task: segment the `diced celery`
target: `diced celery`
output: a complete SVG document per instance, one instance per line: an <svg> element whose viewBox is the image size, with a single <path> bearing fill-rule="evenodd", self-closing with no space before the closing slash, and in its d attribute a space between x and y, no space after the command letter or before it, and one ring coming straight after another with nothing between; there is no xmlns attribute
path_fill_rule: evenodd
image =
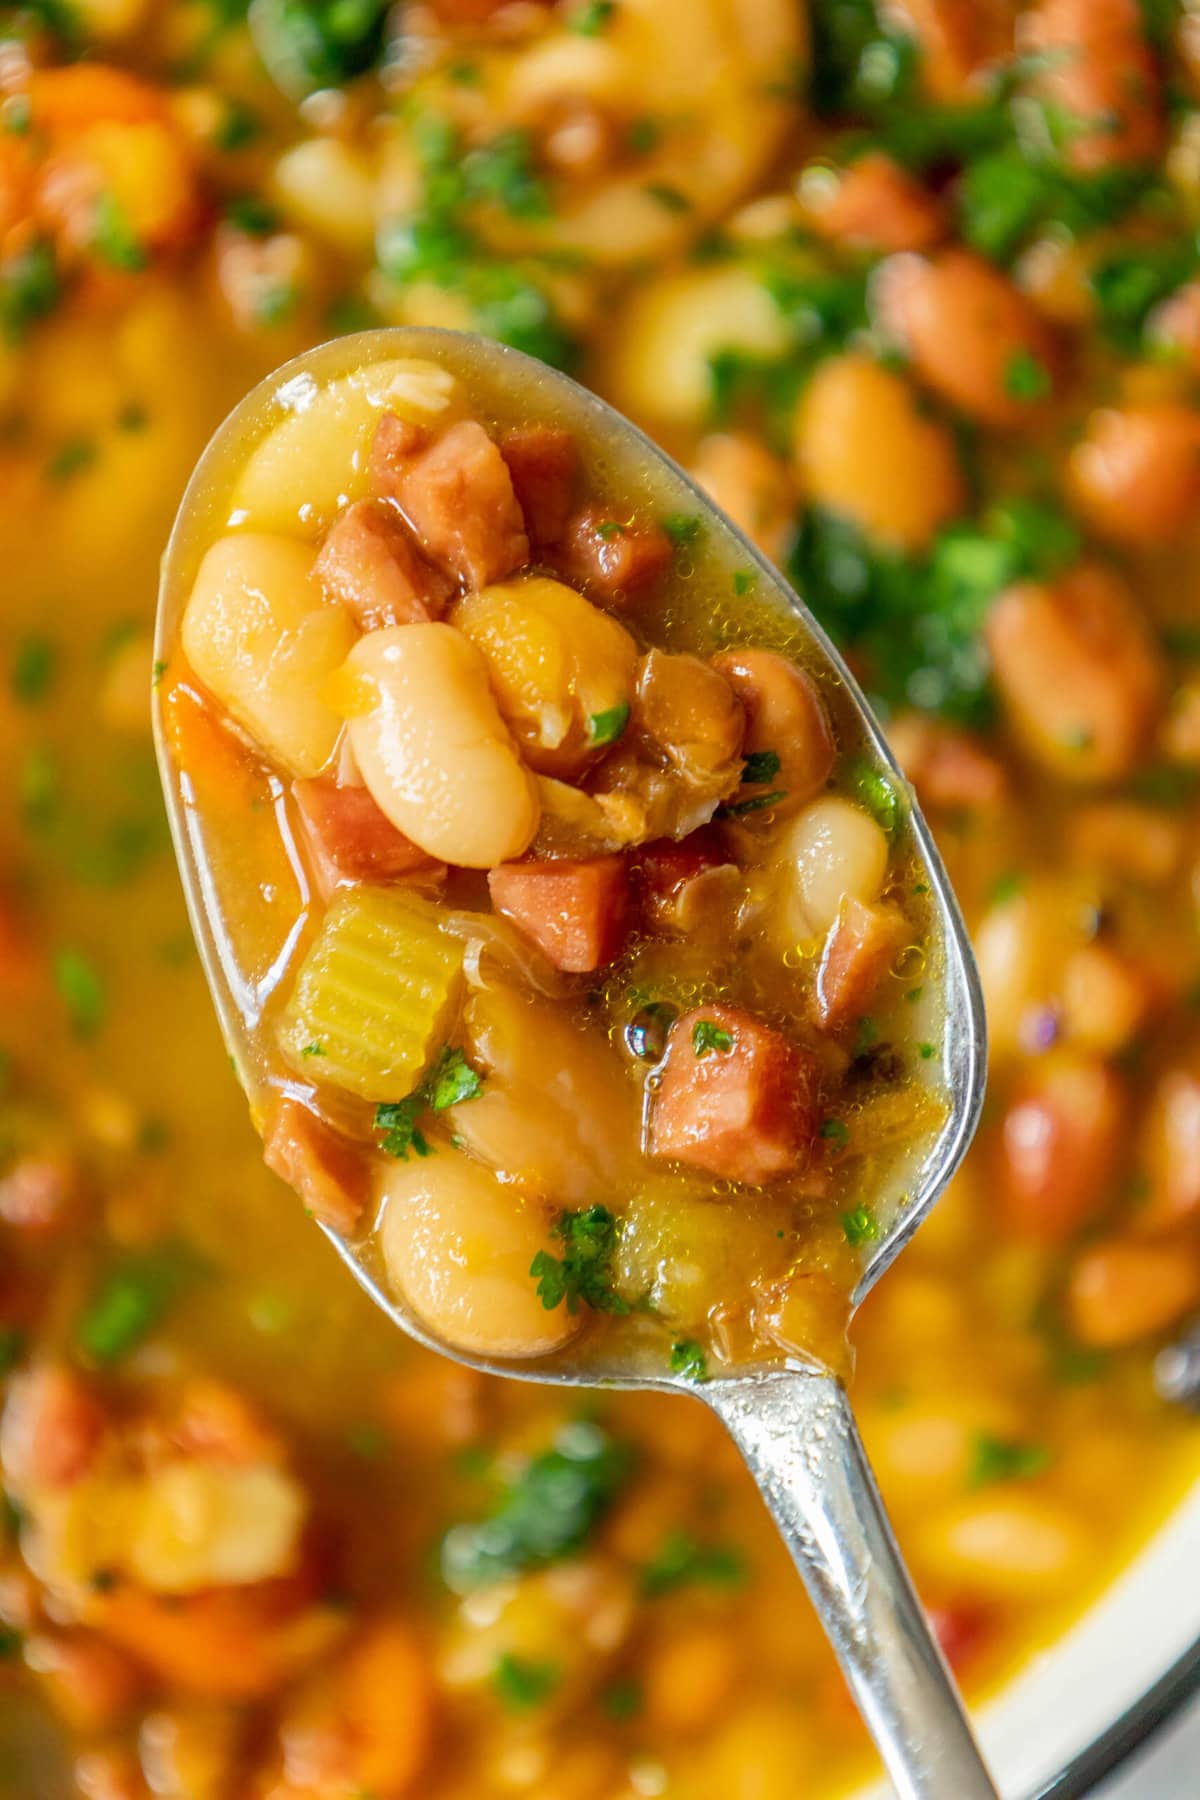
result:
<svg viewBox="0 0 1200 1800"><path fill-rule="evenodd" d="M332 904L301 967L278 1029L282 1054L296 1071L374 1102L399 1099L413 1090L448 1034L462 991L463 944L439 928L435 909L417 897L382 888L360 887L340 893Z"/></svg>

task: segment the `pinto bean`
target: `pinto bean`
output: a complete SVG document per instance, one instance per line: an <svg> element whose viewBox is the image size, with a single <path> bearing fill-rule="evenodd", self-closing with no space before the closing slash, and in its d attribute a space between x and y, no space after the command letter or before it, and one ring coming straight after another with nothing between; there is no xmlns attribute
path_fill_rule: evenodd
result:
<svg viewBox="0 0 1200 1800"><path fill-rule="evenodd" d="M743 756L772 755L778 763L773 775L744 787L747 800L779 792L769 811L777 818L799 809L823 787L832 770L837 751L825 707L811 678L792 661L771 651L749 648L721 652L712 659L712 666L725 678L742 704L747 720Z"/></svg>
<svg viewBox="0 0 1200 1800"><path fill-rule="evenodd" d="M427 561L417 549L399 518L376 501L356 501L335 519L317 556L314 571L327 597L346 606L364 631L439 617L454 590L450 577Z"/></svg>
<svg viewBox="0 0 1200 1800"><path fill-rule="evenodd" d="M1112 1057L1130 1045L1145 1021L1154 997L1149 978L1132 960L1105 942L1083 944L1070 954L1062 970L1061 993L1061 1014L1065 1036L1075 1047Z"/></svg>
<svg viewBox="0 0 1200 1800"><path fill-rule="evenodd" d="M503 579L529 560L529 541L509 470L498 446L476 420L458 420L434 438L390 414L383 417L372 442L371 465L375 491L394 502L412 527L428 556L474 588Z"/></svg>
<svg viewBox="0 0 1200 1800"><path fill-rule="evenodd" d="M1136 765L1159 708L1165 678L1160 655L1128 589L1116 573L1098 565L1082 565L1052 585L1026 583L1007 589L993 606L986 625L986 638L998 687L1014 731L1037 762L1068 781L1087 782L1118 779Z"/></svg>
<svg viewBox="0 0 1200 1800"><path fill-rule="evenodd" d="M1111 1238L1086 1249L1077 1260L1068 1279L1067 1300L1072 1327L1082 1343L1099 1348L1116 1348L1151 1338L1166 1330L1200 1304L1200 1262L1192 1245Z"/></svg>
<svg viewBox="0 0 1200 1800"><path fill-rule="evenodd" d="M1024 19L1023 41L1033 70L1027 90L1046 107L1048 134L1058 118L1066 122L1058 152L1071 169L1084 173L1149 161L1159 150L1163 128L1161 82L1156 61L1146 38L1145 16L1136 0L1041 0Z"/></svg>
<svg viewBox="0 0 1200 1800"><path fill-rule="evenodd" d="M367 1198L368 1179L364 1160L353 1145L292 1096L282 1096L270 1113L264 1132L264 1160L269 1168L293 1188L312 1217L342 1235L351 1235L357 1227Z"/></svg>
<svg viewBox="0 0 1200 1800"><path fill-rule="evenodd" d="M1151 1230L1169 1228L1200 1215L1200 1071L1194 1064L1182 1063L1165 1071L1155 1084L1142 1137L1142 1158L1150 1184L1149 1203L1138 1211L1136 1225Z"/></svg>
<svg viewBox="0 0 1200 1800"><path fill-rule="evenodd" d="M798 496L786 464L748 432L722 432L707 435L698 442L691 467L693 477L715 502L766 556L777 562L783 559L794 523Z"/></svg>
<svg viewBox="0 0 1200 1800"><path fill-rule="evenodd" d="M876 312L882 328L907 351L920 378L950 405L987 425L1002 428L1037 424L1056 384L1060 354L1053 332L1029 301L996 267L969 251L953 247L928 257L909 255L894 257L880 266L875 287Z"/></svg>
<svg viewBox="0 0 1200 1800"><path fill-rule="evenodd" d="M810 1152L817 1124L817 1065L809 1053L744 1011L718 1003L684 1014L672 1028L660 1086L653 1096L649 1130L651 1155L692 1165L717 1177L762 1186L802 1167Z"/></svg>
<svg viewBox="0 0 1200 1800"><path fill-rule="evenodd" d="M806 172L798 189L808 225L821 237L859 249L882 253L929 250L947 234L944 210L928 189L883 152L868 152L838 171L818 167Z"/></svg>
<svg viewBox="0 0 1200 1800"><path fill-rule="evenodd" d="M570 972L591 972L619 956L630 924L629 874L625 861L618 855L575 861L560 860L507 864L492 870L488 877L489 892L497 910L513 920L536 942L556 968Z"/></svg>
<svg viewBox="0 0 1200 1800"><path fill-rule="evenodd" d="M1180 533L1191 521L1200 495L1200 409L1166 400L1134 406L1100 409L1090 416L1083 438L1074 446L1068 463L1067 488L1075 505L1096 535L1136 546L1153 546Z"/></svg>
<svg viewBox="0 0 1200 1800"><path fill-rule="evenodd" d="M1119 1077L1100 1060L1073 1055L1054 1058L1037 1067L1007 1109L1002 1123L999 1156L1001 1202L1008 1224L1023 1237L1050 1244L1062 1242L1102 1210L1111 1193L1120 1162L1126 1123L1125 1093Z"/></svg>
<svg viewBox="0 0 1200 1800"><path fill-rule="evenodd" d="M939 528L963 509L967 495L953 438L945 425L923 413L913 388L903 376L860 352L825 359L812 376L799 403L794 424L794 447L798 481L812 503L847 517L870 538L912 553L924 549Z"/></svg>

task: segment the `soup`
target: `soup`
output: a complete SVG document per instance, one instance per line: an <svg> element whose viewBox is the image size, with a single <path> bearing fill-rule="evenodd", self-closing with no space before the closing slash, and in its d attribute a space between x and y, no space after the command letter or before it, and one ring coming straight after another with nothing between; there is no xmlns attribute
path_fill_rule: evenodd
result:
<svg viewBox="0 0 1200 1800"><path fill-rule="evenodd" d="M855 1403L906 1553L967 1693L975 1697L1060 1633L1150 1533L1196 1470L1193 1430L1153 1398L1151 1354L1197 1305L1195 931L1197 643L1193 612L1195 138L1189 20L1047 0L1034 11L814 6L809 24L784 0L408 6L401 35L380 9L255 5L253 42L234 6L109 0L10 19L2 77L4 705L0 1340L5 1364L1 1707L12 1794L507 1797L564 1800L838 1791L867 1768L864 1737L813 1622L749 1483L704 1407L657 1395L569 1399L472 1374L414 1348L372 1310L261 1158L190 947L153 775L146 688L173 689L149 647L157 563L186 478L211 429L259 377L323 337L374 322L469 325L578 372L651 431L789 573L853 659L933 823L974 932L994 1037L990 1110L964 1174L855 1322ZM901 1027L869 1010L850 1049L881 1052Z"/></svg>
<svg viewBox="0 0 1200 1800"><path fill-rule="evenodd" d="M765 602L758 573L670 470L584 420L563 423L563 394L514 359L489 363L463 340L352 338L334 365L286 370L196 476L163 587L180 616L158 693L190 853L205 859L204 902L223 916L213 938L246 1042L244 1075L272 1166L330 1230L371 1243L386 1283L434 1337L473 1356L624 1363L652 1373L796 1353L838 1366L860 1246L870 1245L945 1114L937 1088L937 944L925 940L928 886L909 846L898 790L863 747L835 679L815 681L800 625ZM912 1000L912 967L925 969L932 1005ZM856 1047L868 1009L877 1042Z"/></svg>

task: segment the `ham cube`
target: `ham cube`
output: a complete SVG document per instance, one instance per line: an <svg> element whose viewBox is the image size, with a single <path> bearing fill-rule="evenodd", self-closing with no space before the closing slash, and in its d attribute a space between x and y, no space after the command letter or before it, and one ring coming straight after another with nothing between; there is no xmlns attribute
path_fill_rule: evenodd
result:
<svg viewBox="0 0 1200 1800"><path fill-rule="evenodd" d="M399 517L379 502L366 500L353 503L333 522L316 560L315 571L327 598L346 607L365 631L439 618L455 589L448 575L428 562L413 542Z"/></svg>
<svg viewBox="0 0 1200 1800"><path fill-rule="evenodd" d="M572 435L563 428L534 424L507 432L500 445L524 518L531 543L539 547L559 541L566 531L579 470L579 455Z"/></svg>
<svg viewBox="0 0 1200 1800"><path fill-rule="evenodd" d="M326 776L293 782L292 793L314 852L325 863L334 883L339 876L359 881L384 881L401 879L417 871L435 868L433 860L391 823L365 787L340 786Z"/></svg>
<svg viewBox="0 0 1200 1800"><path fill-rule="evenodd" d="M818 1065L810 1053L743 1010L715 1003L684 1014L672 1027L661 1083L653 1099L649 1129L650 1152L658 1158L680 1162L723 1179L759 1186L798 1172L809 1158L818 1123Z"/></svg>
<svg viewBox="0 0 1200 1800"><path fill-rule="evenodd" d="M357 1227L368 1197L367 1162L355 1146L292 1096L283 1095L271 1113L264 1132L264 1160L268 1168L290 1185L316 1220L343 1236L351 1234Z"/></svg>
<svg viewBox="0 0 1200 1800"><path fill-rule="evenodd" d="M0 1426L0 1455L8 1482L19 1492L27 1488L62 1489L73 1485L89 1472L100 1450L106 1427L106 1416L95 1394L74 1371L58 1363L41 1363L11 1380Z"/></svg>
<svg viewBox="0 0 1200 1800"><path fill-rule="evenodd" d="M496 910L513 920L559 970L575 973L590 972L613 960L621 952L629 926L629 881L625 861L619 856L603 856L591 859L512 863L493 869L488 877L489 892Z"/></svg>
<svg viewBox="0 0 1200 1800"><path fill-rule="evenodd" d="M885 905L868 905L847 894L843 900L824 947L816 981L816 1008L819 1022L827 1031L838 1031L860 1019L896 956L911 936L911 929L898 909Z"/></svg>
<svg viewBox="0 0 1200 1800"><path fill-rule="evenodd" d="M510 575L529 561L529 542L507 464L498 447L477 420L459 420L435 437L386 414L377 428L371 451L371 475L378 495L396 504L429 557L474 590Z"/></svg>
<svg viewBox="0 0 1200 1800"><path fill-rule="evenodd" d="M639 595L668 568L674 551L670 538L656 527L631 525L614 519L596 507L586 507L569 519L562 541L555 547L553 561L566 582L583 588L602 601L616 606Z"/></svg>
<svg viewBox="0 0 1200 1800"><path fill-rule="evenodd" d="M705 825L679 841L659 839L646 844L638 852L634 874L646 923L658 928L692 934L704 922L704 895L728 897L739 873L735 859L730 855L719 829Z"/></svg>

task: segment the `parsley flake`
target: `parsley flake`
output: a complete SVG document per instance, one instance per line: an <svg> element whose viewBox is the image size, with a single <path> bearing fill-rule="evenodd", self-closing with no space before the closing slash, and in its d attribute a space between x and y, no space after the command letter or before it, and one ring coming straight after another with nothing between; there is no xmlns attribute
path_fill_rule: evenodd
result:
<svg viewBox="0 0 1200 1800"><path fill-rule="evenodd" d="M614 1290L612 1266L619 1235L619 1222L607 1208L598 1204L581 1211L564 1211L551 1232L565 1246L561 1258L540 1250L531 1263L529 1273L537 1281L537 1293L546 1311L565 1303L569 1314L576 1315L582 1302L594 1310L622 1316L629 1312L628 1303Z"/></svg>
<svg viewBox="0 0 1200 1800"><path fill-rule="evenodd" d="M1043 1445L996 1437L986 1433L980 1433L975 1440L969 1483L974 1488L1009 1480L1030 1479L1046 1471L1052 1459L1049 1449Z"/></svg>
<svg viewBox="0 0 1200 1800"><path fill-rule="evenodd" d="M661 519L662 529L677 547L685 547L694 543L700 534L703 522L700 515L673 514Z"/></svg>
<svg viewBox="0 0 1200 1800"><path fill-rule="evenodd" d="M749 753L745 758L741 780L742 784L763 783L770 781L778 775L781 765L781 759L776 751L768 749Z"/></svg>
<svg viewBox="0 0 1200 1800"><path fill-rule="evenodd" d="M1012 353L1004 372L1004 390L1011 399L1032 403L1048 397L1052 387L1051 377L1047 367L1026 348Z"/></svg>
<svg viewBox="0 0 1200 1800"><path fill-rule="evenodd" d="M598 36L611 22L616 10L615 0L583 0L582 4L569 14L566 23L569 30L577 35L589 37Z"/></svg>
<svg viewBox="0 0 1200 1800"><path fill-rule="evenodd" d="M86 1040L94 1037L103 1023L107 1004L107 995L103 979L93 963L80 951L68 947L59 953L55 961L55 979L58 990L65 1004L72 1032L78 1038Z"/></svg>
<svg viewBox="0 0 1200 1800"><path fill-rule="evenodd" d="M690 1381L701 1383L709 1379L706 1354L701 1344L693 1339L677 1340L672 1346L669 1365L672 1373L680 1375Z"/></svg>
<svg viewBox="0 0 1200 1800"><path fill-rule="evenodd" d="M532 1711L550 1698L561 1680L561 1670L556 1663L528 1658L505 1652L499 1658L491 1675L492 1690L508 1711L520 1713Z"/></svg>
<svg viewBox="0 0 1200 1800"><path fill-rule="evenodd" d="M590 716L589 724L589 742L593 747L607 745L617 741L625 731L630 715L630 704L622 703L614 707Z"/></svg>
<svg viewBox="0 0 1200 1800"><path fill-rule="evenodd" d="M743 1584L747 1574L745 1559L736 1546L700 1543L686 1530L679 1529L668 1532L654 1556L641 1570L641 1590L646 1597L659 1597L685 1586L697 1584L721 1587L735 1587Z"/></svg>
<svg viewBox="0 0 1200 1800"><path fill-rule="evenodd" d="M842 1214L841 1219L844 1235L851 1248L860 1248L866 1243L877 1239L879 1234L879 1226L871 1210L865 1205L860 1205L850 1211Z"/></svg>
<svg viewBox="0 0 1200 1800"><path fill-rule="evenodd" d="M410 1151L421 1157L431 1155L432 1147L419 1127L419 1119L425 1111L442 1111L476 1097L482 1092L482 1078L469 1064L462 1048L446 1045L419 1088L399 1102L382 1103L376 1107L374 1122L375 1130L383 1134L381 1146L385 1154L407 1161ZM319 1054L320 1050L308 1045L302 1054Z"/></svg>
<svg viewBox="0 0 1200 1800"><path fill-rule="evenodd" d="M146 250L134 232L120 203L112 193L105 191L97 200L93 216L91 247L110 266L126 273L138 273L146 267L149 259Z"/></svg>
<svg viewBox="0 0 1200 1800"><path fill-rule="evenodd" d="M57 650L52 641L43 635L33 634L23 639L17 646L13 660L10 685L14 696L22 705L31 706L40 703L47 695L53 683L57 664Z"/></svg>
<svg viewBox="0 0 1200 1800"><path fill-rule="evenodd" d="M732 1033L717 1025L715 1021L701 1018L694 1026L692 1033L692 1045L694 1054L697 1060L714 1051L729 1055L733 1048L734 1038Z"/></svg>

